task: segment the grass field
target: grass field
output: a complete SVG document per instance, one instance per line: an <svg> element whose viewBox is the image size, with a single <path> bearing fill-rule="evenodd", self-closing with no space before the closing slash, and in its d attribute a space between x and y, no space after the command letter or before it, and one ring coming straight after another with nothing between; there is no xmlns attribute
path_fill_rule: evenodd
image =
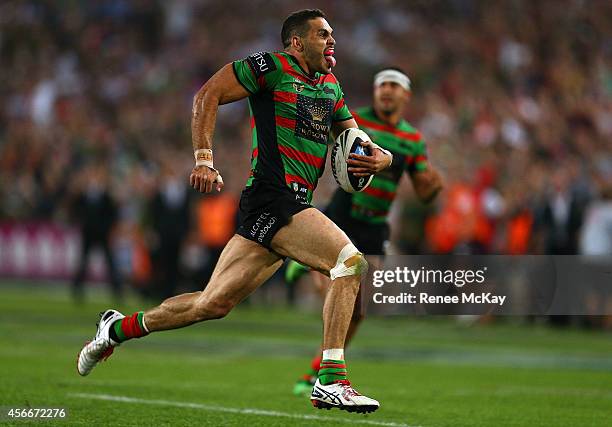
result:
<svg viewBox="0 0 612 427"><path fill-rule="evenodd" d="M19 425L77 425L96 426L121 425L266 426L349 425L426 426L612 426L612 337L611 333L555 330L540 326L522 326L510 322L488 326L461 326L444 318L369 318L347 355L350 378L360 391L381 401L381 410L368 416L313 409L308 400L291 395L292 384L305 368L320 337L319 315L279 309L239 307L228 318L176 331L157 334L121 346L107 362L97 367L90 376L81 379L75 371L75 357L83 342L93 335L98 312L109 304L102 296L80 308L72 304L64 291L5 283L0 285L0 403L4 413L9 408L66 408L69 414L64 420L44 421L0 419L0 423ZM119 307L129 312L139 307Z"/></svg>

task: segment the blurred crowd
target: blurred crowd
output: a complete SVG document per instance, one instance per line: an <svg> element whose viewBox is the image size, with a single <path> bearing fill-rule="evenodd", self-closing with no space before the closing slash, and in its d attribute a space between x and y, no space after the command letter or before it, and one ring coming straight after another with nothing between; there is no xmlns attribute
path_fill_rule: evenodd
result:
<svg viewBox="0 0 612 427"><path fill-rule="evenodd" d="M405 117L425 134L431 162L444 173L445 190L434 206L420 206L405 184L392 218L396 251L406 253L612 254L612 4L605 0L509 0L313 1L308 7L322 7L334 29L338 63L335 72L342 83L348 105L355 108L370 103L373 74L384 65L403 67L412 79L413 96ZM108 233L115 246L130 245L133 261L129 270L133 281L144 283L157 276L173 282L184 265L200 279L210 273L207 259L214 259L233 230L237 198L247 178L250 155L250 133L246 101L221 107L215 132L215 165L222 171L227 188L215 197L201 197L186 186L193 162L190 131L191 97L220 66L256 51L280 49L280 25L287 14L304 6L300 2L183 0L29 1L1 2L0 8L0 220L47 220L85 224L88 220L82 203L107 192L117 211ZM315 201L323 204L336 186L326 175Z"/></svg>

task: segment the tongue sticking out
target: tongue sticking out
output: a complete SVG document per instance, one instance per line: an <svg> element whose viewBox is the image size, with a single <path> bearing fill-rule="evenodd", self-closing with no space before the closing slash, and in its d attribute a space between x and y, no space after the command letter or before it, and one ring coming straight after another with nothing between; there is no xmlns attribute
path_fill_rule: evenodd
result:
<svg viewBox="0 0 612 427"><path fill-rule="evenodd" d="M330 68L331 68L335 67L336 63L336 61L334 57L333 58L334 51L332 50L328 50L324 52L325 61L326 60Z"/></svg>

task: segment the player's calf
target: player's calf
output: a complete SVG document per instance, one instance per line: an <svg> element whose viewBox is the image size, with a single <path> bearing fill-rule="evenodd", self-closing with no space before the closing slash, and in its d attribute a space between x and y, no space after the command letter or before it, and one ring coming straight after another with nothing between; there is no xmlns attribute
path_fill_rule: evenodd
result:
<svg viewBox="0 0 612 427"><path fill-rule="evenodd" d="M199 322L221 318L227 315L236 304L236 299L231 299L227 297L224 299L208 291L199 291L180 295L167 299L158 306L150 309L145 312L145 319L150 331L158 331L175 329L191 325Z"/></svg>
<svg viewBox="0 0 612 427"><path fill-rule="evenodd" d="M197 322L208 320L220 319L226 316L234 308L237 303L228 299L224 300L215 298L209 298L202 296L197 300L195 310Z"/></svg>

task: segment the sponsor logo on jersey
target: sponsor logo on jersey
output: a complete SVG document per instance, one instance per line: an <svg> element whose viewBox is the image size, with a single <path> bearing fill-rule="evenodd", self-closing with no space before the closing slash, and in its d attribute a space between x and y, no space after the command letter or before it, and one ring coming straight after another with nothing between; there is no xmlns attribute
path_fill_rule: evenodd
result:
<svg viewBox="0 0 612 427"><path fill-rule="evenodd" d="M324 98L312 98L302 95L298 95L296 106L296 120L295 135L319 143L326 144L328 139L329 133L331 129L331 119L334 102L332 99Z"/></svg>
<svg viewBox="0 0 612 427"><path fill-rule="evenodd" d="M262 52L258 52L247 57L247 61L252 70L257 78L272 71L276 70L276 65L272 57L269 53Z"/></svg>

